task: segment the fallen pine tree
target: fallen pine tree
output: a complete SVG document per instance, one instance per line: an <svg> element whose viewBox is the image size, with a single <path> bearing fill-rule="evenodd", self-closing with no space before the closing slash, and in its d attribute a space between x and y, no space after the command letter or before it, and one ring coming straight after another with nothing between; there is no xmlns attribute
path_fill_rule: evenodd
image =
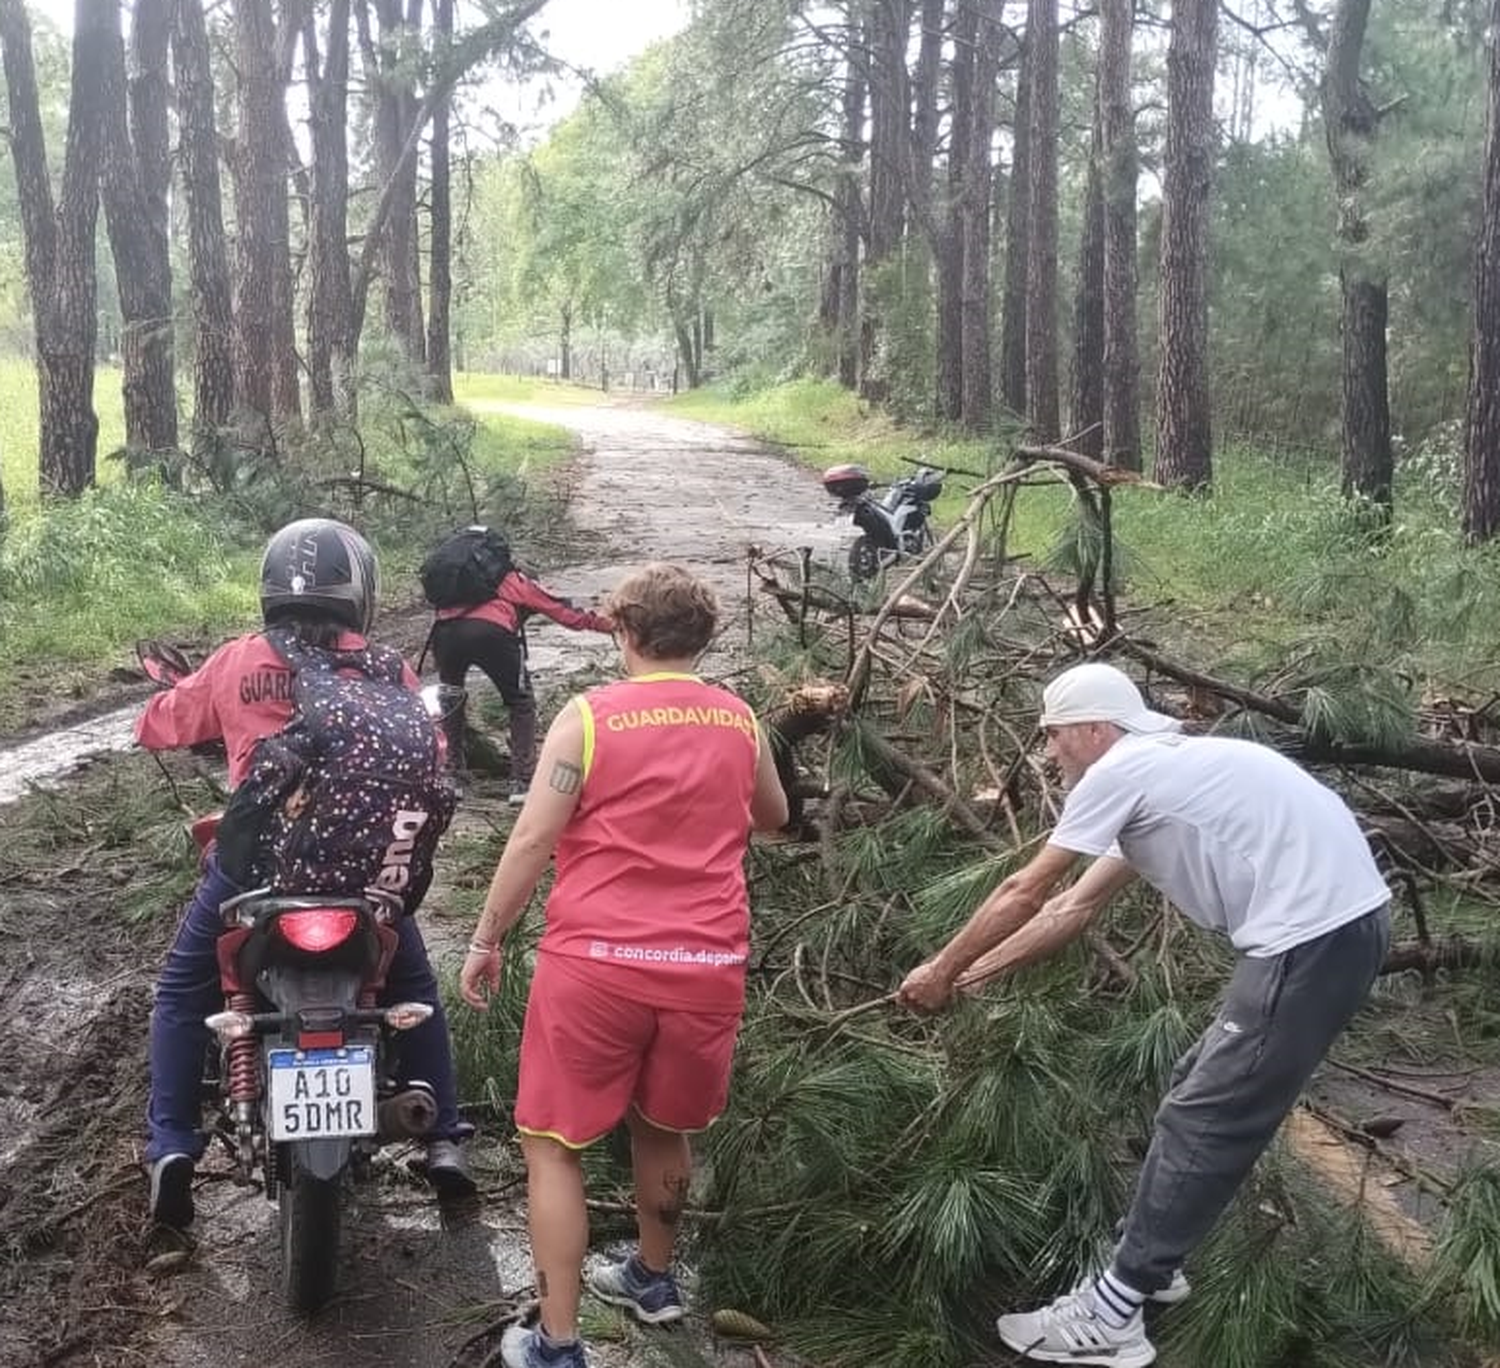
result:
<svg viewBox="0 0 1500 1368"><path fill-rule="evenodd" d="M940 1019L915 1018L893 1003L893 989L1047 833L1063 800L1035 730L1040 688L1053 673L1089 655L1113 657L1144 678L1153 705L1196 727L1256 735L1315 765L1358 809L1399 894L1400 935L1369 1013L1341 1047L1367 1102L1357 1116L1320 1103L1321 1125L1351 1152L1315 1166L1299 1143L1275 1147L1189 1266L1194 1298L1152 1329L1167 1368L1465 1363L1500 1331L1500 1185L1489 1168L1453 1169L1421 1190L1441 1207L1420 1262L1392 1251L1390 1200L1370 1219L1357 1176L1381 1187L1417 1182L1399 1167L1401 1135L1364 1129L1384 1103L1424 1089L1383 1069L1392 1039L1425 1031L1400 1057L1409 1066L1444 1056L1451 986L1473 974L1478 991L1463 1004L1458 1053L1485 1048L1481 995L1492 980L1495 944L1478 917L1450 923L1451 909L1494 902L1486 822L1491 796L1487 711L1476 701L1461 732L1416 696L1348 707L1311 676L1236 683L1211 662L1178 662L1147 634L1142 606L1121 601L1111 548L1112 499L1158 494L1061 450L1035 448L977 486L962 514L923 560L898 565L874 586L853 584L803 558L751 557L746 571L758 601L744 682L767 721L796 811L792 838L752 845L754 925L750 996L729 1112L701 1140L706 1165L690 1223L706 1308L734 1308L770 1328L780 1347L824 1368L965 1364L994 1357L993 1315L1048 1297L1097 1260L1126 1201L1170 1068L1211 1017L1231 956L1146 889L1126 893L1085 943L977 994ZM1069 485L1092 552L1072 579L1010 557L1005 543L1014 499L1046 479ZM592 1178L619 1185L611 1205L628 1211L628 1177L614 1158L594 1157ZM525 974L508 974L497 1008L501 1023L517 1021ZM1430 1106L1455 1125L1465 1108ZM1424 785L1444 775L1428 811Z"/></svg>

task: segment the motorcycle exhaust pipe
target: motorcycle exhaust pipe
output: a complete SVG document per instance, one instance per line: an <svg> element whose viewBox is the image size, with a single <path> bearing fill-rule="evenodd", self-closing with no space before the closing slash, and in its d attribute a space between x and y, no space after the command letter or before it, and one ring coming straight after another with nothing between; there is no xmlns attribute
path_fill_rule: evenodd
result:
<svg viewBox="0 0 1500 1368"><path fill-rule="evenodd" d="M437 1105L433 1093L425 1086L412 1086L381 1101L378 1107L378 1127L381 1138L385 1140L412 1139L420 1138L429 1132L437 1120Z"/></svg>

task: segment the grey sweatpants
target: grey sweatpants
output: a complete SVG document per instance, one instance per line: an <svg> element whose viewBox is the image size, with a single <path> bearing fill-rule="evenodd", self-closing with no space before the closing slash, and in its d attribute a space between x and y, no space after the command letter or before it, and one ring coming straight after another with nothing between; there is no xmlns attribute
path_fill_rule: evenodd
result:
<svg viewBox="0 0 1500 1368"><path fill-rule="evenodd" d="M1384 906L1318 938L1273 957L1239 959L1215 1020L1174 1069L1172 1085L1157 1112L1152 1139L1113 1259L1113 1272L1137 1292L1148 1294L1166 1287L1176 1269L1210 1230L1276 1132L1324 1055L1366 999L1386 954L1390 937L1389 910Z"/></svg>

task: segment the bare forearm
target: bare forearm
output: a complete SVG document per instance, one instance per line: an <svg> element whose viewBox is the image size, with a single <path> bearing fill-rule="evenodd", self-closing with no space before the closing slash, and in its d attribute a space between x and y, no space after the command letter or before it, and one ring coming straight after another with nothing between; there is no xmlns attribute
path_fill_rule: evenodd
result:
<svg viewBox="0 0 1500 1368"><path fill-rule="evenodd" d="M551 857L551 842L519 839L513 834L506 846L492 880L474 935L476 941L493 944L499 942L520 917Z"/></svg>
<svg viewBox="0 0 1500 1368"><path fill-rule="evenodd" d="M1048 957L1081 935L1113 896L1135 877L1132 868L1121 859L1106 856L1096 860L1073 886L1047 901L1036 916L971 965L960 981L960 987L971 987L1023 966Z"/></svg>
<svg viewBox="0 0 1500 1368"><path fill-rule="evenodd" d="M1060 900L1045 906L1034 918L972 964L957 982L961 988L971 987L1050 956L1080 936L1090 924L1097 909L1084 904L1072 904Z"/></svg>
<svg viewBox="0 0 1500 1368"><path fill-rule="evenodd" d="M951 983L978 958L1013 935L1036 915L1040 907L1040 898L1008 878L980 906L963 929L948 942L933 959L933 966Z"/></svg>

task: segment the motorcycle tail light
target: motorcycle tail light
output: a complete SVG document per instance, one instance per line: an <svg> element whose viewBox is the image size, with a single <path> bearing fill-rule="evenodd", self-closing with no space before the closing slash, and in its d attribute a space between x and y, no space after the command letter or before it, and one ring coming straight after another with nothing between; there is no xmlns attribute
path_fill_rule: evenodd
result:
<svg viewBox="0 0 1500 1368"><path fill-rule="evenodd" d="M385 1024L393 1030L409 1030L422 1024L433 1015L434 1008L428 1004L412 1002L403 1002L386 1008L384 1014Z"/></svg>
<svg viewBox="0 0 1500 1368"><path fill-rule="evenodd" d="M284 913L276 919L276 930L288 943L301 950L314 953L327 951L340 945L352 936L358 924L358 916L354 910L331 908L314 908Z"/></svg>
<svg viewBox="0 0 1500 1368"><path fill-rule="evenodd" d="M205 1020L205 1025L218 1036L221 1041L226 1042L246 1037L253 1033L254 1026L251 1017L245 1013L227 1010L210 1015Z"/></svg>

